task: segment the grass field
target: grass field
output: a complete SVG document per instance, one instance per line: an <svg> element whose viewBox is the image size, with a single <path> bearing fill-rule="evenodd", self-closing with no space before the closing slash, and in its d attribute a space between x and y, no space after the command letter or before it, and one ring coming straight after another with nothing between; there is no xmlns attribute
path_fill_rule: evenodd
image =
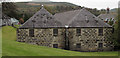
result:
<svg viewBox="0 0 120 58"><path fill-rule="evenodd" d="M0 58L2 55L2 35L1 37L2 34L2 30L1 32L2 29L0 27Z"/></svg>
<svg viewBox="0 0 120 58"><path fill-rule="evenodd" d="M117 56L118 54L118 52L82 52L70 51L59 49L54 48L50 48L42 46L33 45L25 43L21 43L16 41L16 29L12 27L8 26L6 26L2 28L2 55L5 56Z"/></svg>

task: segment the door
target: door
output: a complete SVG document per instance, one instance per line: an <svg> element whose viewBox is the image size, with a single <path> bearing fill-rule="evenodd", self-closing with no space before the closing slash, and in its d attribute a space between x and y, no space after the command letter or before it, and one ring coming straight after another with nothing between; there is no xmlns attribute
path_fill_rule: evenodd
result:
<svg viewBox="0 0 120 58"><path fill-rule="evenodd" d="M98 46L98 51L103 51L103 43L99 43Z"/></svg>
<svg viewBox="0 0 120 58"><path fill-rule="evenodd" d="M58 48L58 44L53 44L53 48Z"/></svg>

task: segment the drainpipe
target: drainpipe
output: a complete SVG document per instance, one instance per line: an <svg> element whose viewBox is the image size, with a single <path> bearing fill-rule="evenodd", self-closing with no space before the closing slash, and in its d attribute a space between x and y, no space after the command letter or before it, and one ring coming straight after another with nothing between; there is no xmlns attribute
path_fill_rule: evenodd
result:
<svg viewBox="0 0 120 58"><path fill-rule="evenodd" d="M65 32L65 49L68 50L69 50L69 42L68 33L67 28L68 30L68 26L66 24L65 29L66 27Z"/></svg>

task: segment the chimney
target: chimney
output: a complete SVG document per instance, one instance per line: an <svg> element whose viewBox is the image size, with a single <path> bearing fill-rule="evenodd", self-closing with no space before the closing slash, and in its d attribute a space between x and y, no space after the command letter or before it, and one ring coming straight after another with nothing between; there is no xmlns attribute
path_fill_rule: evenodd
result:
<svg viewBox="0 0 120 58"><path fill-rule="evenodd" d="M42 6L43 9L44 7L44 5L40 5Z"/></svg>
<svg viewBox="0 0 120 58"><path fill-rule="evenodd" d="M107 10L107 14L109 14L110 8L108 6Z"/></svg>
<svg viewBox="0 0 120 58"><path fill-rule="evenodd" d="M87 17L87 15L85 15L86 19L87 24L89 21Z"/></svg>

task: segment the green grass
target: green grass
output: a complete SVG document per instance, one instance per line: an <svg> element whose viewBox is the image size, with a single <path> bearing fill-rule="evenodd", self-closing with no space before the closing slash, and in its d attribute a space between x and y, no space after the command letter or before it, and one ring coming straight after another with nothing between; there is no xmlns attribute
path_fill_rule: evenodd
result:
<svg viewBox="0 0 120 58"><path fill-rule="evenodd" d="M12 27L8 26L6 26L2 28L2 37L3 35L2 40L2 46L3 44L2 51L2 55L5 56L117 56L118 54L118 52L81 52L71 51L59 49L54 48L50 48L42 46L33 45L25 43L21 43L16 41L16 29Z"/></svg>
<svg viewBox="0 0 120 58"><path fill-rule="evenodd" d="M0 36L0 58L2 55L2 36ZM0 35L2 35L2 30L1 32L2 29L0 27Z"/></svg>

